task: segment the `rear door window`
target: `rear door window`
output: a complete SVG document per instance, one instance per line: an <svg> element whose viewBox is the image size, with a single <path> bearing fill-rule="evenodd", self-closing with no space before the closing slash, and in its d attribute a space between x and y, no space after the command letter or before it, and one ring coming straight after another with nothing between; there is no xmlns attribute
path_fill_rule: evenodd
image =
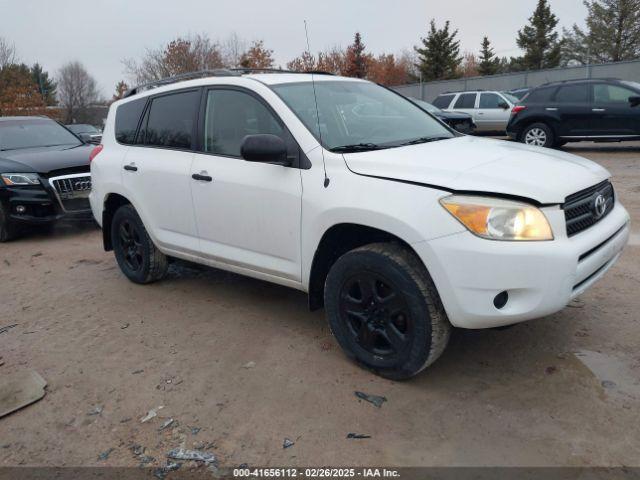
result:
<svg viewBox="0 0 640 480"><path fill-rule="evenodd" d="M494 93L482 93L480 97L480 102L479 109L497 109L501 108L500 105L506 103L500 96Z"/></svg>
<svg viewBox="0 0 640 480"><path fill-rule="evenodd" d="M157 97L152 100L148 114L145 137L145 145L169 148L184 149L191 149L194 138L194 129L200 96L200 90L195 90L165 95Z"/></svg>
<svg viewBox="0 0 640 480"><path fill-rule="evenodd" d="M466 94L461 94L458 98L453 108L458 109L472 109L475 107L476 95L475 93L468 93Z"/></svg>
<svg viewBox="0 0 640 480"><path fill-rule="evenodd" d="M126 144L134 144L136 133L140 119L146 104L147 98L143 98L125 103L119 106L116 111L115 130L116 139L119 143Z"/></svg>
<svg viewBox="0 0 640 480"><path fill-rule="evenodd" d="M579 84L577 85L568 85L560 87L556 95L556 102L561 103L588 103L588 84Z"/></svg>
<svg viewBox="0 0 640 480"><path fill-rule="evenodd" d="M555 91L555 88L540 88L534 90L530 92L528 96L525 97L523 103L528 104L541 103L545 103L550 101L552 96Z"/></svg>
<svg viewBox="0 0 640 480"><path fill-rule="evenodd" d="M433 105L441 109L448 109L454 97L454 95L442 95L438 97L437 97L433 103Z"/></svg>

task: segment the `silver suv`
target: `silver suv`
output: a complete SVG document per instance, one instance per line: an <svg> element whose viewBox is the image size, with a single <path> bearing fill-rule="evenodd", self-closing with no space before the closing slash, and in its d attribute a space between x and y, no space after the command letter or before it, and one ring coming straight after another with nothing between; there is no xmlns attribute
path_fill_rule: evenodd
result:
<svg viewBox="0 0 640 480"><path fill-rule="evenodd" d="M472 116L473 120L477 127L476 132L497 132L504 133L509 120L512 108L519 102L518 98L506 92L492 91L479 91L453 92L445 93L438 96L431 104L447 112L463 112Z"/></svg>

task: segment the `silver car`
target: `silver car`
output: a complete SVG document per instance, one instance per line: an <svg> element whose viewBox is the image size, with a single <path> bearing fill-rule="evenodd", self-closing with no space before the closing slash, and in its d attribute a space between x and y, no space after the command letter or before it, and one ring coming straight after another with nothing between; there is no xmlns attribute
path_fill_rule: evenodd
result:
<svg viewBox="0 0 640 480"><path fill-rule="evenodd" d="M463 112L471 115L476 126L476 132L494 132L505 133L507 125L509 121L512 109L519 101L516 97L506 92L492 91L468 91L466 92L455 92L440 94L432 103L437 107L448 112Z"/></svg>

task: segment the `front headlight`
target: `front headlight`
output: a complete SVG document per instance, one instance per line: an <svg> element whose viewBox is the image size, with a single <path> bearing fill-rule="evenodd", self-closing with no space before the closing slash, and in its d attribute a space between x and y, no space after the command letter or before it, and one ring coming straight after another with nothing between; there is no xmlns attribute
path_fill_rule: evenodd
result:
<svg viewBox="0 0 640 480"><path fill-rule="evenodd" d="M10 186L19 186L36 185L40 184L38 175L35 173L4 173L0 175L5 185Z"/></svg>
<svg viewBox="0 0 640 480"><path fill-rule="evenodd" d="M518 241L538 241L553 240L553 235L548 221L541 210L531 205L514 201L488 197L456 195L451 195L440 200L441 205L471 232L483 238L495 240Z"/></svg>

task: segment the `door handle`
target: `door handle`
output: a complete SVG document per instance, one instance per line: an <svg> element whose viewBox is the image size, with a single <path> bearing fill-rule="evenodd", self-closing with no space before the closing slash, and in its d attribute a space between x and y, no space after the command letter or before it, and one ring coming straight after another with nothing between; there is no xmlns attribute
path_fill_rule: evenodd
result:
<svg viewBox="0 0 640 480"><path fill-rule="evenodd" d="M593 108L592 111L595 112L606 112L606 109L602 108Z"/></svg>
<svg viewBox="0 0 640 480"><path fill-rule="evenodd" d="M124 165L124 170L128 171L137 172L138 170L137 166L135 166L135 164Z"/></svg>
<svg viewBox="0 0 640 480"><path fill-rule="evenodd" d="M199 174L193 174L192 177L194 180L208 182L212 182L213 178L203 171Z"/></svg>
<svg viewBox="0 0 640 480"><path fill-rule="evenodd" d="M550 107L549 107L544 110L548 111L558 111L558 108Z"/></svg>

